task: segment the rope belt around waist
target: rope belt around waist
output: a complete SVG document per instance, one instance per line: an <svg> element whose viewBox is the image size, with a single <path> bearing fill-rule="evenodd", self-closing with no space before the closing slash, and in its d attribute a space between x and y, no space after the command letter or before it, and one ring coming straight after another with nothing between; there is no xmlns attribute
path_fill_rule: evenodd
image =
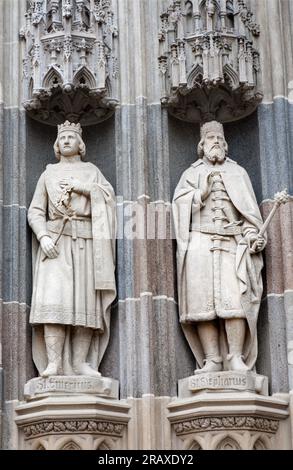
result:
<svg viewBox="0 0 293 470"><path fill-rule="evenodd" d="M51 220L47 221L47 229L51 232L57 234L59 239L61 235L65 235L70 236L75 240L77 238L92 239L92 223L90 218L73 217L71 218L66 216L61 219Z"/></svg>
<svg viewBox="0 0 293 470"><path fill-rule="evenodd" d="M217 228L217 230L214 226L210 225L200 225L192 224L190 228L190 231L195 231L208 234L215 235L231 236L240 235L242 234L242 228L238 226L233 226L225 228Z"/></svg>

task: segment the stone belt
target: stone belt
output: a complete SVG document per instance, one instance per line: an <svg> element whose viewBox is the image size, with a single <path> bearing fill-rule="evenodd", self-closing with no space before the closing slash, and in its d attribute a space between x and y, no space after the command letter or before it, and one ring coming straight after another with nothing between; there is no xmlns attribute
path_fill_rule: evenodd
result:
<svg viewBox="0 0 293 470"><path fill-rule="evenodd" d="M92 223L90 218L75 217L69 218L65 217L61 219L51 220L47 221L47 228L50 232L58 234L59 236L64 235L70 236L74 239L78 238L91 239L92 237Z"/></svg>
<svg viewBox="0 0 293 470"><path fill-rule="evenodd" d="M233 226L225 228L216 228L212 225L200 225L192 224L190 228L190 231L195 231L208 234L215 235L230 236L241 235L242 233L242 228L238 226Z"/></svg>

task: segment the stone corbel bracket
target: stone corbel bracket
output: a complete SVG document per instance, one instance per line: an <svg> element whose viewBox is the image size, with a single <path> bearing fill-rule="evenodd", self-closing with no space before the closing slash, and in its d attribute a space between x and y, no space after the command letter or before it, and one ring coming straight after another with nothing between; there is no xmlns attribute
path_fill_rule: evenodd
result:
<svg viewBox="0 0 293 470"><path fill-rule="evenodd" d="M174 401L168 406L169 412L168 418L172 429L172 448L183 449L225 450L240 449L244 450L269 449L279 448L277 444L279 429L283 426L283 432L287 432L284 427L290 429L288 403L288 397L267 397L245 392L231 393L208 393L196 395L192 399Z"/></svg>
<svg viewBox="0 0 293 470"><path fill-rule="evenodd" d="M19 445L21 449L42 450L99 450L127 449L128 435L128 425L130 418L130 406L120 401L100 398L90 395L59 395L55 393L43 398L25 403L20 403L16 410L16 423L19 434Z"/></svg>
<svg viewBox="0 0 293 470"><path fill-rule="evenodd" d="M256 48L257 40L260 33L259 27L253 20L253 15L246 5L245 0L173 0L168 8L161 16L161 28L159 34L159 67L161 79L161 102L163 106L167 107L170 113L181 120L193 122L202 122L216 119L221 122L234 121L252 113L260 102L263 96L260 90L260 75L259 54Z"/></svg>
<svg viewBox="0 0 293 470"><path fill-rule="evenodd" d="M29 0L26 15L26 24L20 33L20 37L23 42L23 105L31 117L48 124L56 125L67 119L73 122L79 122L83 125L95 124L104 120L112 115L118 102L117 78L118 74L118 62L116 54L117 49L118 33L114 21L114 15L110 0L36 0Z"/></svg>

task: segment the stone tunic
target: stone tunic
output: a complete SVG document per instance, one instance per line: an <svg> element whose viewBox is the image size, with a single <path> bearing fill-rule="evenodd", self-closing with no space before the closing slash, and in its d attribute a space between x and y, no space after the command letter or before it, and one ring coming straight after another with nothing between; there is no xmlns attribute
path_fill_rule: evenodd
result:
<svg viewBox="0 0 293 470"><path fill-rule="evenodd" d="M242 236L244 220L232 203L228 195L220 174L215 174L212 178L212 189L200 212L196 211L192 214L189 249L186 255L186 270L196 269L201 278L202 288L198 285L198 276L189 278L190 288L187 292L189 309L186 316L186 321L201 321L212 320L217 317L226 318L244 318L245 314L241 305L241 296L237 277L235 260L237 244L237 237ZM197 295L193 295L196 290Z"/></svg>

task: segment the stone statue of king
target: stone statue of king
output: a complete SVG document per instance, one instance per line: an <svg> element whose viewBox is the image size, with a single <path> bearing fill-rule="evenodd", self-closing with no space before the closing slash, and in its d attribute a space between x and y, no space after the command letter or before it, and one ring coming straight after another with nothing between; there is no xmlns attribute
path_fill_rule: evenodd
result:
<svg viewBox="0 0 293 470"><path fill-rule="evenodd" d="M201 371L216 372L223 370L243 371L253 369L257 356L257 341L256 326L262 291L261 271L263 264L261 252L265 246L267 240L259 234L263 222L250 180L245 170L227 156L228 148L221 123L213 121L201 125L201 141L198 146L198 160L184 172L176 188L173 201L173 215L177 246L177 270L180 320L185 334Z"/></svg>
<svg viewBox="0 0 293 470"><path fill-rule="evenodd" d="M33 358L39 373L44 377L55 375L76 375L99 376L98 368L108 343L109 337L110 307L116 295L115 276L115 253L116 217L114 193L112 187L95 165L83 161L85 154L85 145L82 139L82 130L80 124L66 122L58 127L58 134L54 149L58 163L48 165L39 180L28 213L28 221L40 244L34 262L33 289L30 322L33 326Z"/></svg>

